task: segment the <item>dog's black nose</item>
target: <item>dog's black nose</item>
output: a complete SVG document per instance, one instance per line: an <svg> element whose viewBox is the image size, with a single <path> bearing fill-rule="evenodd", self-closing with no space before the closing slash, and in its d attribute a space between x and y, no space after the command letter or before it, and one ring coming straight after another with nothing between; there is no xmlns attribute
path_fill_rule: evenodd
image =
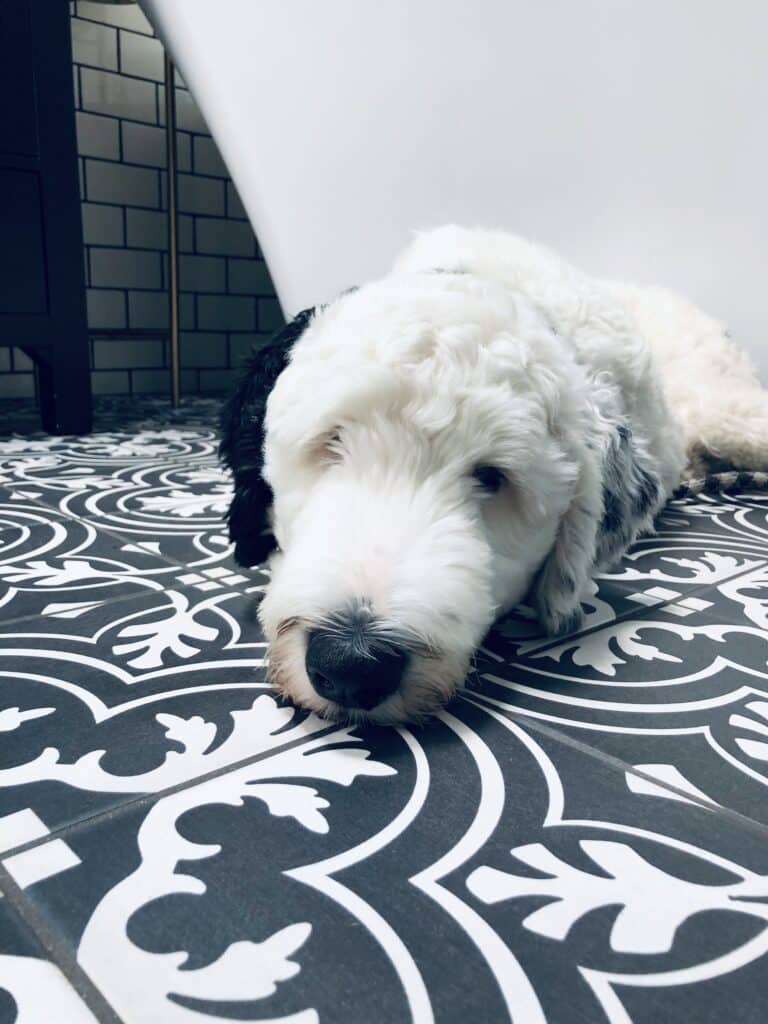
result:
<svg viewBox="0 0 768 1024"><path fill-rule="evenodd" d="M407 662L406 651L392 644L368 645L357 636L330 633L318 630L309 632L305 660L306 670L312 686L321 697L347 708L372 709L397 690L401 682Z"/></svg>

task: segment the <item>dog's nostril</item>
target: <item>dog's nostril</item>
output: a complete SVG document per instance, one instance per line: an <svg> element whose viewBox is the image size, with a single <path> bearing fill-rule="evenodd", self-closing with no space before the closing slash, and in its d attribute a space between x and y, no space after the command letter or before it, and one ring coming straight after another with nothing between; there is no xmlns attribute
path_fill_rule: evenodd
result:
<svg viewBox="0 0 768 1024"><path fill-rule="evenodd" d="M318 630L309 632L305 660L305 667L311 684L319 695L344 707L370 710L396 691L400 684L406 666L407 656L405 650L389 644L368 648L359 636L348 636Z"/></svg>
<svg viewBox="0 0 768 1024"><path fill-rule="evenodd" d="M315 690L322 694L328 693L332 688L332 684L329 679L317 672L310 673L310 680Z"/></svg>

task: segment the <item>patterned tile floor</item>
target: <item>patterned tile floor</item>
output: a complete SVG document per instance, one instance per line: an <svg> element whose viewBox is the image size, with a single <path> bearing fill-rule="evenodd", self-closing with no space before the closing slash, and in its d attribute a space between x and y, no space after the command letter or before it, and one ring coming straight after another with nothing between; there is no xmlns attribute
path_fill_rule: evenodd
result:
<svg viewBox="0 0 768 1024"><path fill-rule="evenodd" d="M533 1024L764 1022L768 1015L768 504L766 495L675 503L618 569L584 595L587 630L562 642L542 639L524 608L489 635L464 694L431 725L417 729L352 729L330 725L277 703L264 680L264 647L252 609L267 577L234 566L221 522L229 486L215 459L215 401L191 401L174 413L162 402L100 404L92 437L46 438L23 405L9 406L0 419L0 757L0 1024L201 1024L205 1022L467 1022Z"/></svg>

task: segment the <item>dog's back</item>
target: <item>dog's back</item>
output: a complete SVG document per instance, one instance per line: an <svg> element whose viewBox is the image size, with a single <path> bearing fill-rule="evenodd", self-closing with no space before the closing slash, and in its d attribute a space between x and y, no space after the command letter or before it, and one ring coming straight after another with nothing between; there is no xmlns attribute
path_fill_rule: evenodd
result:
<svg viewBox="0 0 768 1024"><path fill-rule="evenodd" d="M451 225L418 234L396 263L396 269L425 269L432 267L461 270L496 279L524 293L544 311L556 329L573 343L580 359L595 373L609 372L630 403L648 394L648 375L657 374L669 406L678 422L687 462L685 474L688 478L733 468L762 471L768 469L768 397L747 354L730 339L724 326L682 297L662 288L638 286L588 277L548 249L505 232L463 228ZM667 432L651 438L653 444L675 447L680 441ZM611 346L600 344L600 324L610 324Z"/></svg>
<svg viewBox="0 0 768 1024"><path fill-rule="evenodd" d="M623 413L642 425L651 450L662 456L664 486L670 494L679 482L685 459L681 441L682 431L669 412L662 385L648 341L638 329L632 308L614 286L581 273L552 251L506 232L463 228L451 225L417 235L395 264L395 270L414 270L435 267L462 271L493 279L524 295L539 308L562 340L570 345L591 377L620 392Z"/></svg>
<svg viewBox="0 0 768 1024"><path fill-rule="evenodd" d="M768 468L768 397L746 352L732 341L723 325L681 296L661 288L612 285L632 311L640 330L647 339L660 370L667 397L683 428L688 462L687 475L697 477L730 469L764 470Z"/></svg>

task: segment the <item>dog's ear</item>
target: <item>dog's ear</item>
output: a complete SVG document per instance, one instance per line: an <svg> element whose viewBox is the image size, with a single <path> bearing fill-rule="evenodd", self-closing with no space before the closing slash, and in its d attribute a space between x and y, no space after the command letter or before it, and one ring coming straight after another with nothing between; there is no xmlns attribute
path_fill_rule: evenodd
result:
<svg viewBox="0 0 768 1024"><path fill-rule="evenodd" d="M594 448L585 445L570 453L578 468L576 489L569 505L560 520L553 545L533 582L531 597L541 625L547 635L559 636L578 631L584 616L580 600L594 568L598 532L602 511L600 457Z"/></svg>
<svg viewBox="0 0 768 1024"><path fill-rule="evenodd" d="M537 575L532 588L533 601L542 625L549 635L563 635L577 631L582 624L583 616L580 599L592 575L614 563L641 532L651 528L654 516L663 503L664 495L660 478L652 466L652 461L642 445L638 444L626 424L617 424L599 445L593 442L580 451L577 491L560 522L554 545Z"/></svg>
<svg viewBox="0 0 768 1024"><path fill-rule="evenodd" d="M314 308L303 311L273 336L267 345L251 353L244 366L242 374L233 393L222 408L219 455L233 473L234 493L227 516L230 540L235 543L234 560L246 567L264 562L276 546L269 521L273 494L262 476L264 437L264 421L268 397L278 377L287 365L292 347L307 327L314 313Z"/></svg>
<svg viewBox="0 0 768 1024"><path fill-rule="evenodd" d="M597 536L595 561L597 570L608 568L617 561L640 534L652 529L654 517L664 503L665 496L661 478L644 446L638 442L626 424L618 424L612 433L604 453L602 485L603 512Z"/></svg>

